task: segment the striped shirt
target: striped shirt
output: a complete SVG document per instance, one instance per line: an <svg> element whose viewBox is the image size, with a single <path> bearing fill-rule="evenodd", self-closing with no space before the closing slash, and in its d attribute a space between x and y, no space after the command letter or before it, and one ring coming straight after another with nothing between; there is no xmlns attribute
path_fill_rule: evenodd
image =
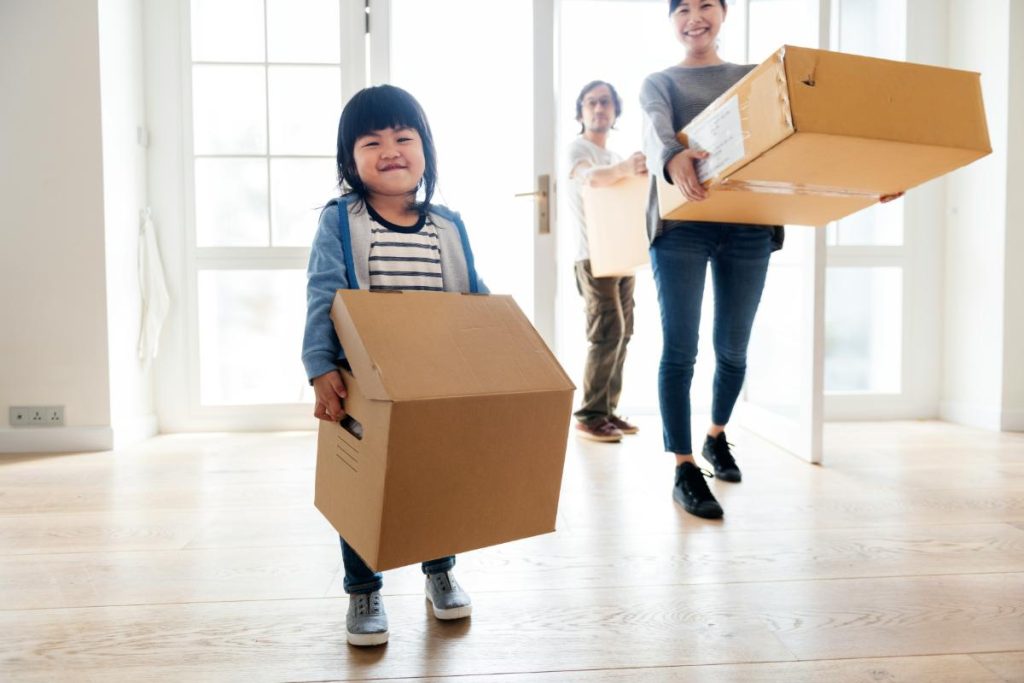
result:
<svg viewBox="0 0 1024 683"><path fill-rule="evenodd" d="M436 226L427 215L422 215L414 226L399 226L384 219L367 203L367 207L371 220L371 234L369 260L370 289L379 291L402 290L443 291L442 272L439 241Z"/></svg>

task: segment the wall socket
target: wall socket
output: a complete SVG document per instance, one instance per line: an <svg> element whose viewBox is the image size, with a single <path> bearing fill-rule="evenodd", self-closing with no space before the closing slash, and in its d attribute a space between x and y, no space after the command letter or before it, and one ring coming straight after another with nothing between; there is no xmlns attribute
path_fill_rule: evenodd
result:
<svg viewBox="0 0 1024 683"><path fill-rule="evenodd" d="M64 426L64 406L15 406L9 408L9 424L13 427L55 427Z"/></svg>

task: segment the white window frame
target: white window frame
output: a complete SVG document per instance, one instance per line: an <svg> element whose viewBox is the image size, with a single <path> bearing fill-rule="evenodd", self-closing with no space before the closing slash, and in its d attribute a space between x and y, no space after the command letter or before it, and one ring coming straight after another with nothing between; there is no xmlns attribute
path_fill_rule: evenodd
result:
<svg viewBox="0 0 1024 683"><path fill-rule="evenodd" d="M902 211L903 239L900 245L856 246L832 245L826 246L826 271L851 267L864 268L885 267L898 268L902 275L900 376L898 392L861 392L825 391L825 419L831 421L934 418L938 416L941 363L941 321L939 313L941 290L941 267L943 243L943 212L934 208L944 203L944 181L940 180L915 189L904 198ZM944 58L943 54L917 55L915 31L929 31L919 20L910 21L911 5L917 13L939 10L916 0L891 0L904 19L904 53L899 58L911 61ZM831 45L838 46L840 33L841 3L857 0L820 0L832 3Z"/></svg>
<svg viewBox="0 0 1024 683"><path fill-rule="evenodd" d="M145 21L147 36L147 109L168 114L150 118L154 136L168 137L167 145L153 145L150 155L151 196L172 296L172 309L166 324L165 343L157 363L157 408L161 431L308 429L315 425L309 403L208 406L200 403L198 304L198 275L202 270L305 270L308 261L309 247L200 247L196 245L194 159L212 156L193 154L190 13L190 0L147 0ZM342 101L366 85L367 7L365 0L338 0L340 21ZM247 156L270 159L295 155L271 155L269 143L266 154ZM278 62L253 62L269 67ZM174 82L178 87L165 87Z"/></svg>

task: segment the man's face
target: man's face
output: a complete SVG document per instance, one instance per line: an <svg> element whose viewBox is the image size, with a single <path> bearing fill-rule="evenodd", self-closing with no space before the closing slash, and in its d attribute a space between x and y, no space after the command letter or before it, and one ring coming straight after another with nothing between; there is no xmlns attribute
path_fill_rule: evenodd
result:
<svg viewBox="0 0 1024 683"><path fill-rule="evenodd" d="M583 97L580 120L586 131L598 133L607 133L612 127L616 120L614 99L608 86L602 84L587 92Z"/></svg>

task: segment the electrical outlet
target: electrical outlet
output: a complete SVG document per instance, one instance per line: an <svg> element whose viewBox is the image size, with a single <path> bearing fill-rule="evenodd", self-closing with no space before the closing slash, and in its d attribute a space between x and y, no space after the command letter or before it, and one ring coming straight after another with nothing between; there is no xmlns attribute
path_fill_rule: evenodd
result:
<svg viewBox="0 0 1024 683"><path fill-rule="evenodd" d="M15 406L9 408L9 424L13 427L55 427L64 425L64 406Z"/></svg>

